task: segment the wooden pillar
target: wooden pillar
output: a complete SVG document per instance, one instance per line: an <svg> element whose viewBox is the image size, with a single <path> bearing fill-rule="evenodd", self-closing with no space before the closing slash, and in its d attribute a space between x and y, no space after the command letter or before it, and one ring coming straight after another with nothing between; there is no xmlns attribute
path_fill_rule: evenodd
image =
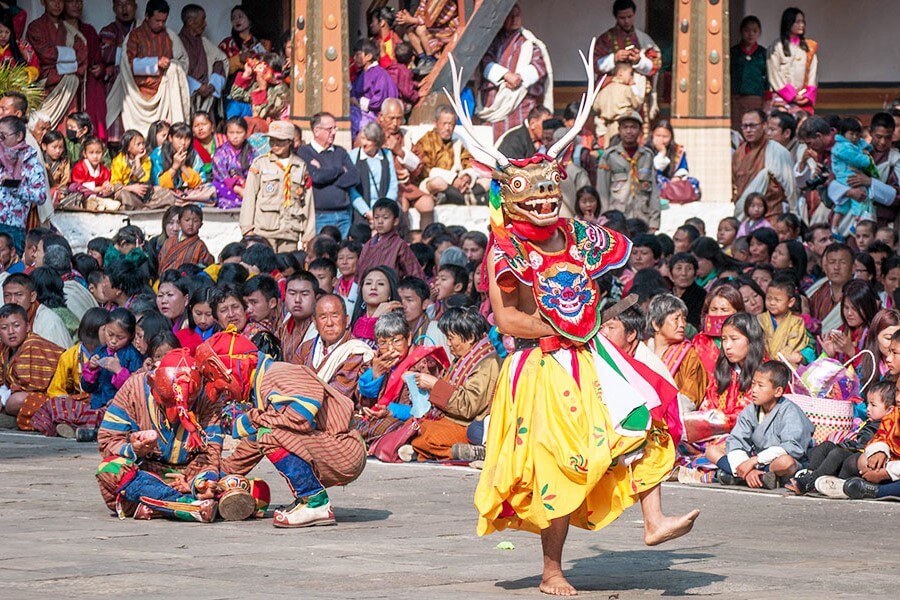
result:
<svg viewBox="0 0 900 600"><path fill-rule="evenodd" d="M336 116L339 128L349 129L349 80L348 67L350 59L348 37L348 0L292 0L293 61L291 95L291 119L304 121L320 111L327 111Z"/></svg>
<svg viewBox="0 0 900 600"><path fill-rule="evenodd" d="M672 122L677 131L676 138L686 148L691 172L701 183L704 201L731 202L730 130L729 7L730 0L675 0L672 112Z"/></svg>

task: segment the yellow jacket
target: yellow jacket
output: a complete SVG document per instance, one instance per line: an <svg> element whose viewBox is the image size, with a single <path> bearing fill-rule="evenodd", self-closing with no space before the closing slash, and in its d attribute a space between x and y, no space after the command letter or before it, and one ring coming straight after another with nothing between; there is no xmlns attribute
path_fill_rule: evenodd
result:
<svg viewBox="0 0 900 600"><path fill-rule="evenodd" d="M151 161L146 155L141 162L141 166L145 174L138 179L134 179L132 170L124 153L119 153L113 160L111 164L111 184L124 186L139 183L148 183L151 175Z"/></svg>
<svg viewBox="0 0 900 600"><path fill-rule="evenodd" d="M69 396L82 393L81 382L82 366L88 362L89 356L85 351L80 341L68 349L61 355L54 375L47 390L47 396L51 398L63 396ZM87 400L91 400L88 395Z"/></svg>

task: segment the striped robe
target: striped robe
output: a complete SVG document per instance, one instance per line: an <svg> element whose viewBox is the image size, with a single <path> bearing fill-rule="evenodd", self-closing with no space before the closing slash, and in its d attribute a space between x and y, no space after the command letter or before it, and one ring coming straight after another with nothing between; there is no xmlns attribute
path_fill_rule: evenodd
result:
<svg viewBox="0 0 900 600"><path fill-rule="evenodd" d="M0 385L5 385L13 392L27 392L27 398L17 417L17 424L20 430L29 431L34 429L30 422L31 417L48 399L46 392L55 373L56 366L64 349L33 333L29 332L21 345L16 349L4 348L0 355Z"/></svg>
<svg viewBox="0 0 900 600"><path fill-rule="evenodd" d="M146 19L141 25L132 30L127 40L125 51L126 58L131 65L136 58L160 58L165 57L170 59L174 58L173 43L165 29L158 33L151 32ZM146 98L150 98L155 95L159 87L162 77L161 75L149 76L135 75L134 79L142 94Z"/></svg>
<svg viewBox="0 0 900 600"><path fill-rule="evenodd" d="M159 255L159 265L158 272L161 276L166 270L177 269L186 264L198 264L206 266L214 263L215 259L199 236L192 236L185 239L180 239L173 237L168 238L161 248Z"/></svg>
<svg viewBox="0 0 900 600"><path fill-rule="evenodd" d="M298 352L302 343L311 339L316 335L315 327L311 317L298 323L290 313L277 327L275 331L276 337L281 341L282 351L282 356L285 362L299 365L303 364L298 357Z"/></svg>
<svg viewBox="0 0 900 600"><path fill-rule="evenodd" d="M258 440L243 439L230 457L222 461L223 472L246 475L257 465L263 456L282 449L299 457L311 465L315 474L324 487L349 484L361 474L366 462L366 448L359 433L349 427L354 406L352 401L341 394L327 392L309 368L261 358L252 380L251 401L256 406L246 412L256 430L269 429L264 433L258 433Z"/></svg>
<svg viewBox="0 0 900 600"><path fill-rule="evenodd" d="M174 427L167 421L164 410L153 397L146 372L134 374L122 387L108 407L98 432L98 446L102 460L97 472L97 478L104 501L111 510L116 510L117 492L134 474L138 469L159 475L169 472L180 472L190 481L202 474L219 475L223 440L219 406L201 394L191 407L207 438L205 446L197 451L187 451L188 432L178 422ZM135 432L153 430L159 435L158 451L142 459L135 455L130 442L130 435ZM124 500L121 504L125 514L132 514L136 506Z"/></svg>

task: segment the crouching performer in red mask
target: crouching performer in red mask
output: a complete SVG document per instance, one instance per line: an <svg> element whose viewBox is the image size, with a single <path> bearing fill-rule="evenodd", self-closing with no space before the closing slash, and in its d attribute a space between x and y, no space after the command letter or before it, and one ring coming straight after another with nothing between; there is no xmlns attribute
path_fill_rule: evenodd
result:
<svg viewBox="0 0 900 600"><path fill-rule="evenodd" d="M196 349L197 362L205 383L207 396L223 401L232 436L242 438L233 454L222 462L222 471L245 476L266 456L287 482L296 499L292 505L275 511L274 526L288 528L335 524L335 518L326 488L351 483L362 473L366 458L365 446L358 432L349 428L354 405L352 401L318 379L313 371L305 367L271 360L244 337L230 332L220 332Z"/></svg>
<svg viewBox="0 0 900 600"><path fill-rule="evenodd" d="M102 496L107 506L122 518L148 519L154 516L166 516L188 521L213 522L217 513L216 496L220 471L222 436L219 411L212 401L201 393L201 380L193 358L187 349L176 349L165 355L155 370L133 375L121 388L110 405L98 431L98 444L102 460L96 474Z"/></svg>

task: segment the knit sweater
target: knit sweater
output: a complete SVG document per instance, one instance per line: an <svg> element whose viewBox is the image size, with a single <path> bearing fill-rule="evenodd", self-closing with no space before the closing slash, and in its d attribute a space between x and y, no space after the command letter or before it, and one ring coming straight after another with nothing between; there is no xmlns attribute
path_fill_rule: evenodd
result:
<svg viewBox="0 0 900 600"><path fill-rule="evenodd" d="M345 210L350 207L349 190L359 184L360 180L358 171L344 148L335 145L323 152L317 152L311 144L305 144L299 150L299 157L306 163L313 186L314 207L316 211L330 211ZM320 166L316 167L310 163L316 160Z"/></svg>

